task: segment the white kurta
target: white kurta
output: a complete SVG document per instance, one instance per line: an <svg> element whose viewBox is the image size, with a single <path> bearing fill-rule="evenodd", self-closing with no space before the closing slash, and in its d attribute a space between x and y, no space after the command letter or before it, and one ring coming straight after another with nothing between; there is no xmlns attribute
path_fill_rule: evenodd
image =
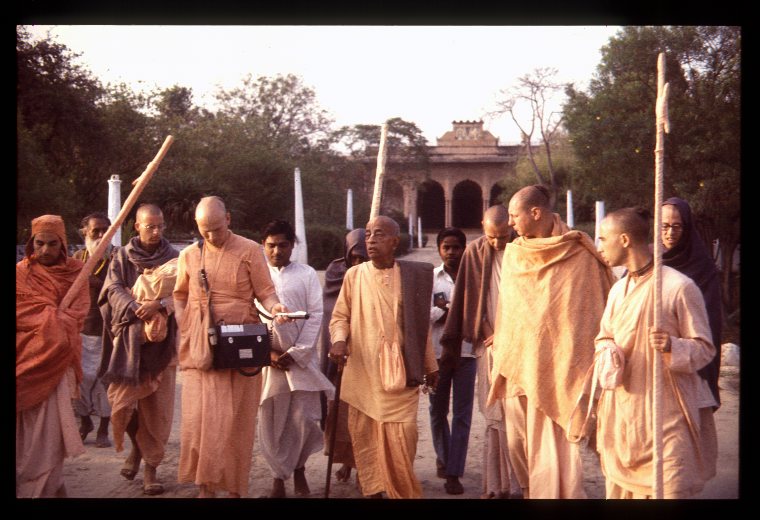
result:
<svg viewBox="0 0 760 520"><path fill-rule="evenodd" d="M335 388L319 369L316 344L322 322L322 288L315 270L306 264L291 263L281 269L268 265L278 298L291 311L308 311L309 319L274 326L274 337L275 347L287 352L294 360L286 371L268 367L263 368L262 394L259 415L259 439L263 456L269 464L274 478L287 479L295 469L302 467L310 455L323 449L323 436L318 424L321 417L320 392L324 390L331 399Z"/></svg>

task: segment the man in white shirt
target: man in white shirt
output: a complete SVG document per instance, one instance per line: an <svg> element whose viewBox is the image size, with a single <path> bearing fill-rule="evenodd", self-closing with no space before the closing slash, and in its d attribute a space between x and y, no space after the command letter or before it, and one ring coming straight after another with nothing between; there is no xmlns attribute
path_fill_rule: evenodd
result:
<svg viewBox="0 0 760 520"><path fill-rule="evenodd" d="M437 475L447 480L444 486L447 493L453 495L462 494L464 490L459 478L463 475L467 453L471 423L477 365L477 361L472 352L472 344L463 340L459 363L456 367L440 367L439 383L436 391L430 394L430 405L429 409L432 439L436 453ZM449 227L441 230L437 237L437 245L442 264L434 269L433 294L430 316L432 340L436 358L439 362L443 348L440 342L454 288L457 273L466 244L465 234L458 228ZM449 404L452 400L452 423L448 423Z"/></svg>
<svg viewBox="0 0 760 520"><path fill-rule="evenodd" d="M291 310L302 310L309 313L309 319L274 326L271 366L263 369L262 393L259 414L259 438L262 454L270 466L273 476L273 487L267 496L274 498L286 498L284 482L293 474L295 495L308 496L310 492L305 476L305 463L311 454L321 451L323 447L323 435L319 426L321 414L320 392L324 391L331 397L335 388L319 370L316 344L323 314L322 288L315 270L308 265L289 262L296 239L294 230L288 222L276 220L268 224L263 233L263 246L269 270L278 298Z"/></svg>

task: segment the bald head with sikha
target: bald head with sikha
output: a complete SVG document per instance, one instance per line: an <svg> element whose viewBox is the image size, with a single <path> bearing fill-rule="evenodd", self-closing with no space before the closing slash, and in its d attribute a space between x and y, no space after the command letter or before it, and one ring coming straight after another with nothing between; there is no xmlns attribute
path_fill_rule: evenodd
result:
<svg viewBox="0 0 760 520"><path fill-rule="evenodd" d="M217 196L208 196L201 199L196 207L195 216L197 226L199 232L205 241L215 247L222 247L229 235L230 214L221 198Z"/></svg>
<svg viewBox="0 0 760 520"><path fill-rule="evenodd" d="M487 238L489 245L498 251L504 250L513 237L514 233L509 224L509 216L507 210L504 205L500 204L489 207L484 213L482 223L483 231Z"/></svg>
<svg viewBox="0 0 760 520"><path fill-rule="evenodd" d="M510 200L508 208L509 223L520 236L528 238L544 238L550 236L554 225L550 194L545 186L537 184L525 187L517 191Z"/></svg>

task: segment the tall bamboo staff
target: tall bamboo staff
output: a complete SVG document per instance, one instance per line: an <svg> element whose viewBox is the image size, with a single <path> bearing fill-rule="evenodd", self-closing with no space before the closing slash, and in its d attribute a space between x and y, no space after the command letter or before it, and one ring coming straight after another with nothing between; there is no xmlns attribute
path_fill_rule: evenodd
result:
<svg viewBox="0 0 760 520"><path fill-rule="evenodd" d="M173 142L173 137L169 135L156 155L143 172L133 183L134 187L115 220L104 235L95 250L89 257L82 269L61 302L60 309L64 310L69 306L83 284L86 283L96 263L100 261L114 234L121 225L129 212L146 186Z"/></svg>
<svg viewBox="0 0 760 520"><path fill-rule="evenodd" d="M380 142L378 152L376 175L371 210L369 219L372 220L380 214L380 208L382 197L383 181L385 173L385 167L387 156L386 142L387 142L388 125L387 122L382 124Z"/></svg>
<svg viewBox="0 0 760 520"><path fill-rule="evenodd" d="M655 330L659 330L662 322L662 242L659 236L661 225L661 209L663 194L664 134L669 133L668 106L667 102L669 87L665 80L665 53L660 53L658 57L658 65L656 115L655 177L654 226L654 309L653 325ZM662 414L663 404L663 367L662 352L653 349L654 360L653 367L653 401L652 405L653 417L653 497L659 499L663 498L663 418Z"/></svg>

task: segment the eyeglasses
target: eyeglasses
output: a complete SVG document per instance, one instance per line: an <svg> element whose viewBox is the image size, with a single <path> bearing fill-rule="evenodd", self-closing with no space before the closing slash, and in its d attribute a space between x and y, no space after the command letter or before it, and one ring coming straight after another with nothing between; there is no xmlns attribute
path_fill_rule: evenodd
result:
<svg viewBox="0 0 760 520"><path fill-rule="evenodd" d="M141 224L142 228L150 232L153 232L157 230L162 230L166 228L165 224L153 225L151 225Z"/></svg>
<svg viewBox="0 0 760 520"><path fill-rule="evenodd" d="M684 229L682 224L662 224L661 228L663 232L667 232L669 230L673 230L671 231L675 233L680 232Z"/></svg>

